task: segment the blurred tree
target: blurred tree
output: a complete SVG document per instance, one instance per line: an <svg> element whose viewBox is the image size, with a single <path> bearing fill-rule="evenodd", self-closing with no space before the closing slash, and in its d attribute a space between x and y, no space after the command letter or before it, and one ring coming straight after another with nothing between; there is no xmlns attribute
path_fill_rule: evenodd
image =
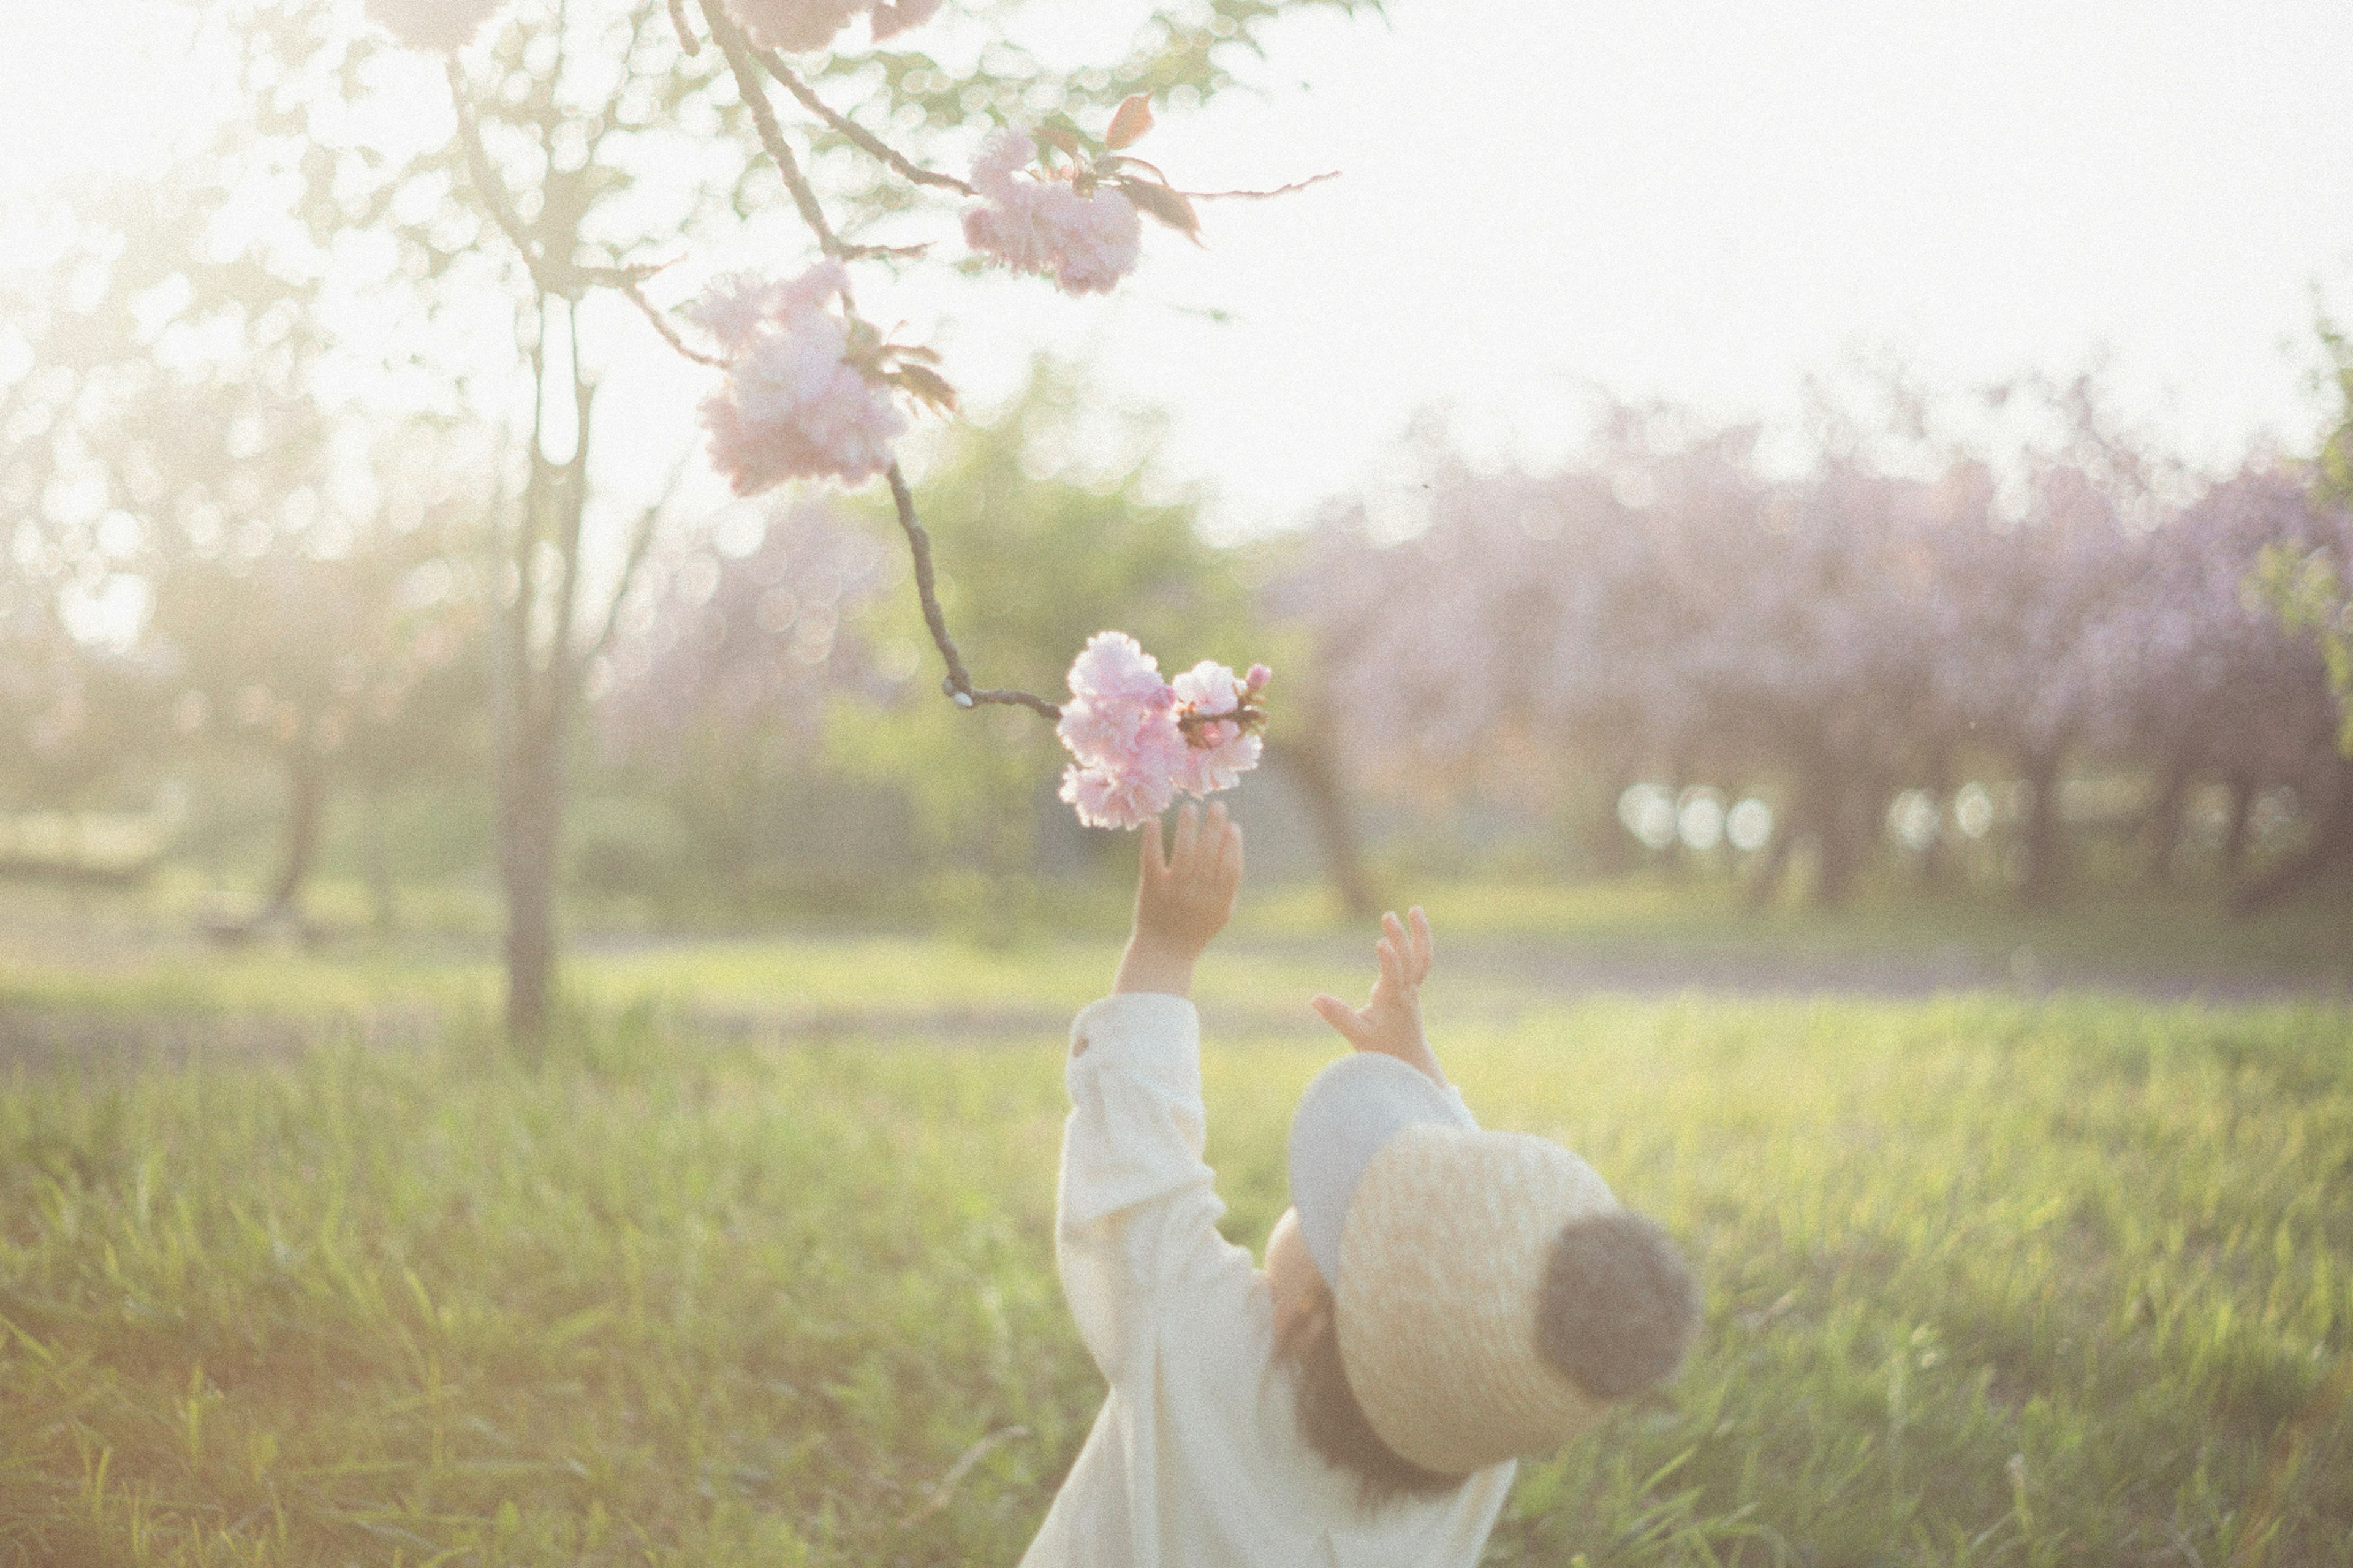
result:
<svg viewBox="0 0 2353 1568"><path fill-rule="evenodd" d="M2288 635L2305 642L2320 659L2333 707L2335 741L2341 757L2353 763L2353 338L2325 321L2318 331L2339 408L2314 468L2311 510L2267 538L2245 579L2246 588ZM2337 784L2304 853L2242 889L2237 902L2246 910L2275 901L2353 854L2353 765L2337 769Z"/></svg>
<svg viewBox="0 0 2353 1568"><path fill-rule="evenodd" d="M169 177L32 197L9 220L58 236L48 257L10 276L8 324L25 372L0 384L0 489L15 515L18 572L10 575L10 626L37 645L12 663L11 692L50 706L20 733L55 774L61 756L162 759L192 744L261 751L286 776L283 849L264 918L292 913L311 864L331 773L357 765L378 781L414 773L469 733L461 586L480 579L466 559L481 530L486 452L417 419L389 421L356 399L328 400L322 388L352 372L350 356L330 339L322 276L282 233L254 224L243 202L255 182L283 170L250 125L231 122L184 155ZM111 691L94 700L86 689L112 671ZM69 715L81 746L60 747Z"/></svg>
<svg viewBox="0 0 2353 1568"><path fill-rule="evenodd" d="M259 555L183 548L156 553L149 637L172 680L174 729L185 742L260 752L282 772L285 805L280 857L253 925L299 917L301 894L313 867L332 785L364 785L373 802L398 783L478 770L483 749L482 573L469 558L482 535L481 469L440 432L407 426L385 438L369 483L343 486L298 536L276 541Z"/></svg>
<svg viewBox="0 0 2353 1568"><path fill-rule="evenodd" d="M301 384L319 350L306 285L272 268L259 246L239 246L223 235L239 142L226 132L161 179L102 184L70 192L22 193L0 219L13 235L39 237L1 284L5 359L20 369L0 380L0 501L10 525L13 562L4 592L12 644L5 699L26 721L7 727L8 769L43 795L97 782L135 760L154 760L168 746L172 671L147 641L160 561L204 551L261 555L318 500L327 421Z"/></svg>
<svg viewBox="0 0 2353 1568"><path fill-rule="evenodd" d="M2021 782L2006 857L2024 898L2051 899L2068 875L2062 786L2072 769L2144 769L2176 820L2192 783L2228 781L2240 805L2281 784L2319 807L2321 849L2346 791L2316 727L2319 665L2245 602L2237 584L2267 542L2336 537L2337 517L2309 505L2295 470L2260 460L2232 479L2200 486L2115 426L2094 382L2012 389L2040 427L2001 498L1989 460L1892 415L1883 429L1830 424L1809 471L1769 481L1757 470L1753 430L1717 429L1664 408L1615 410L1575 464L1551 475L1473 470L1436 444L1403 489L1410 522L1377 538L1362 506L1337 510L1310 534L1282 588L1283 610L1309 628L1312 699L1326 702L1351 774L1388 792L1499 797L1539 812L1578 797L1610 805L1637 779L1729 785L1775 797L1775 833L1750 869L1754 897L1767 899L1807 851L1818 900L1841 899L1882 847L1892 805L1908 790L1941 804L1974 772Z"/></svg>

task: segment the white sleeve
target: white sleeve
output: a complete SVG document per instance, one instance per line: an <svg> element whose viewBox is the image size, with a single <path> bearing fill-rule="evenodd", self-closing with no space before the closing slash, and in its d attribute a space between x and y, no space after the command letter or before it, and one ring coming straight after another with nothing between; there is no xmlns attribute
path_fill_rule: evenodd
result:
<svg viewBox="0 0 2353 1568"><path fill-rule="evenodd" d="M1224 1210L1203 1157L1207 1129L1200 1086L1198 1015L1189 1000L1170 994L1130 992L1094 1002L1076 1016L1066 1077L1072 1105L1066 1125L1058 1201L1057 1255L1065 1293L1087 1349L1108 1381L1119 1385L1170 1290L1212 1289L1232 1271L1215 1266L1234 1249L1216 1230Z"/></svg>

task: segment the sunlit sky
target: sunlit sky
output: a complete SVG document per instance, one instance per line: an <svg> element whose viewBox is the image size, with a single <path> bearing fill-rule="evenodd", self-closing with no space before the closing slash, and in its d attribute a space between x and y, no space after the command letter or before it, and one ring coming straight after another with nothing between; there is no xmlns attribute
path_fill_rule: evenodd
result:
<svg viewBox="0 0 2353 1568"><path fill-rule="evenodd" d="M1273 184L1334 168L1344 177L1278 201L1209 209L1206 249L1154 231L1140 271L1112 300L1064 301L1031 281L953 286L942 339L958 379L983 400L1004 394L1034 347L1085 354L1117 395L1166 406L1173 417L1166 468L1214 484L1219 529L1242 532L1295 519L1325 497L1380 481L1415 411L1444 404L1474 452L1546 461L1574 443L1600 391L1684 402L1713 416L1795 424L1806 376L1894 353L1933 386L1958 389L2031 371L2063 375L2101 359L2127 406L2178 451L2221 464L2263 430L2304 445L2324 405L2309 387L2315 298L2353 304L2352 8L2340 4L1977 0L1967 6L1680 0L1645 5L1395 0L1388 20L1302 16L1282 26L1249 93L1163 122L1145 150L1186 186ZM189 100L182 67L119 53L140 0L0 0L13 47L0 60L0 182L120 156ZM646 363L628 426L648 450L688 439L700 372Z"/></svg>

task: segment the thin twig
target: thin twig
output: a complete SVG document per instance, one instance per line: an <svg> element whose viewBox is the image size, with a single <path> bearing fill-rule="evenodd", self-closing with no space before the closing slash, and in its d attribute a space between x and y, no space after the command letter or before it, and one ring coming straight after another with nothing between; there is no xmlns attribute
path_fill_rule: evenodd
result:
<svg viewBox="0 0 2353 1568"><path fill-rule="evenodd" d="M926 1521L944 1509L952 1499L955 1489L981 1458L1002 1443L1029 1436L1029 1429L1018 1425L993 1430L967 1447L930 1492L923 1505L904 1518L902 1527L912 1527Z"/></svg>
<svg viewBox="0 0 2353 1568"><path fill-rule="evenodd" d="M657 331L674 351L692 362L715 368L726 368L730 363L725 357L703 353L688 345L662 312L646 298L638 281L633 279L612 285L639 309Z"/></svg>
<svg viewBox="0 0 2353 1568"><path fill-rule="evenodd" d="M1233 190L1216 192L1195 192L1180 191L1176 194L1192 200L1235 199L1265 199L1284 195L1340 176L1341 171L1334 170L1275 188L1265 190Z"/></svg>
<svg viewBox="0 0 2353 1568"><path fill-rule="evenodd" d="M672 468L660 493L642 512L627 552L613 596L608 603L601 629L585 651L584 660L592 661L608 651L617 630L624 607L638 574L649 552L661 517L681 489L692 455L690 447Z"/></svg>
<svg viewBox="0 0 2353 1568"><path fill-rule="evenodd" d="M668 0L669 14L683 53L691 57L699 54L701 41L691 33L686 13L684 0Z"/></svg>
<svg viewBox="0 0 2353 1568"><path fill-rule="evenodd" d="M910 545L919 596L927 627L948 668L942 683L944 692L962 709L991 704L1024 706L1054 721L1060 718L1060 707L1035 694L1017 689L975 689L957 647L949 634L938 599L928 534L919 520L900 466L894 458L886 472L899 521Z"/></svg>
<svg viewBox="0 0 2353 1568"><path fill-rule="evenodd" d="M786 61L778 50L759 50L757 58L766 71L799 102L835 131L888 167L912 182L953 190L968 196L977 194L966 181L920 166L859 125L828 106Z"/></svg>

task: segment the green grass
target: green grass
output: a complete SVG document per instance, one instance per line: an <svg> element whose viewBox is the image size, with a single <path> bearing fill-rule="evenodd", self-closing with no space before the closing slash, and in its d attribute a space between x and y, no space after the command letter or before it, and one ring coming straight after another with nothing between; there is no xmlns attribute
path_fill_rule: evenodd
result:
<svg viewBox="0 0 2353 1568"><path fill-rule="evenodd" d="M995 962L951 948L850 946L825 956L704 952L685 975L614 968L605 984L673 997L670 1006L589 1005L545 1071L509 1068L468 1011L430 1047L363 1051L334 1035L294 1053L0 1073L0 1563L1010 1563L1036 1526L1102 1395L1057 1294L1049 1235L1060 1095L1059 1025L975 1045L862 1034L777 1048L717 1045L685 1032L677 1007L727 986L963 994ZM1438 1018L1448 1064L1488 1121L1561 1136L1686 1241L1706 1286L1706 1334L1670 1400L1621 1413L1600 1433L1524 1471L1491 1557L1546 1563L2353 1563L2353 1015L2322 1005L2222 1009L1983 996L1914 1005L1616 1001ZM1328 1053L1312 1036L1238 1033L1214 1040L1206 1065L1213 1146L1236 1237L1256 1245L1282 1202L1282 1135L1294 1094ZM1101 986L1101 943L1000 966L994 1004L1050 1013ZM1212 998L1310 975L1213 955L1201 978ZM260 958L226 993L268 990Z"/></svg>

